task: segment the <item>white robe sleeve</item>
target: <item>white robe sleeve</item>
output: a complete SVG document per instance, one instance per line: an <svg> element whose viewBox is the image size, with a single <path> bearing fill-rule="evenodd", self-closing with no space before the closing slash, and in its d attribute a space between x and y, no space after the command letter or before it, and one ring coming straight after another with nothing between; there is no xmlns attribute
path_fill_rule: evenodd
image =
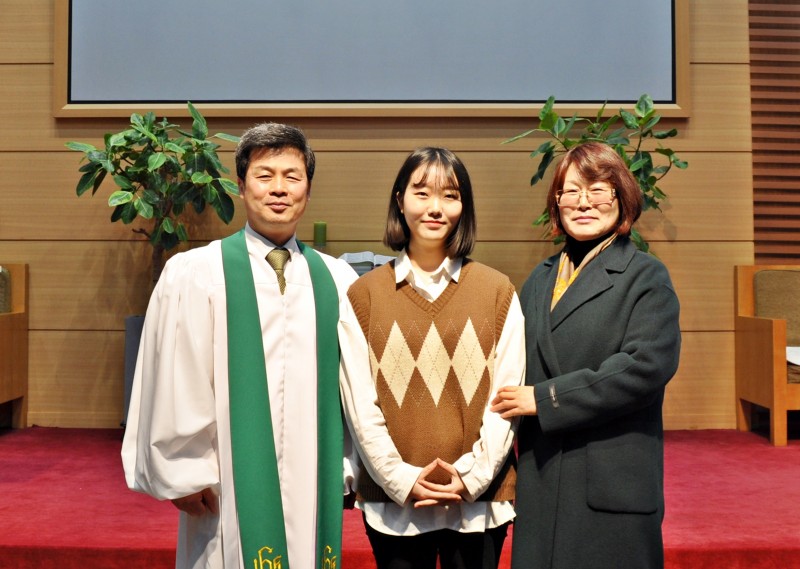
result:
<svg viewBox="0 0 800 569"><path fill-rule="evenodd" d="M213 315L209 291L211 284L210 268L202 255L192 251L175 256L167 264L149 302L141 340L122 450L122 458L128 487L160 499L172 499L192 494L210 487L219 493L219 469L216 440L216 420L213 375Z"/></svg>

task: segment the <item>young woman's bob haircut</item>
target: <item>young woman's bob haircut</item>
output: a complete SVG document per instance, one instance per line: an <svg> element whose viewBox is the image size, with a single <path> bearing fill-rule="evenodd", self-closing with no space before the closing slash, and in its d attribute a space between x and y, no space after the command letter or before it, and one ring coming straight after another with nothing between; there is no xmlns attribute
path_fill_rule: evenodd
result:
<svg viewBox="0 0 800 569"><path fill-rule="evenodd" d="M605 182L611 185L615 190L620 212L614 232L621 236L628 236L634 223L642 213L643 199L639 186L626 164L611 146L600 142L586 142L573 147L564 156L556 168L547 197L547 208L550 216L552 236L559 236L565 234L561 219L556 195L563 187L567 171L574 164L582 181L587 185L596 182Z"/></svg>
<svg viewBox="0 0 800 569"><path fill-rule="evenodd" d="M436 167L439 179L434 181L438 188L452 188L459 192L462 209L460 219L446 241L446 255L451 258L465 257L472 252L476 238L477 226L471 182L467 170L459 158L448 149L437 147L423 147L415 150L406 158L395 180L390 198L385 232L383 241L385 245L395 251L402 251L407 247L410 239L410 231L401 209L405 192L411 183L418 184L426 184L429 173ZM412 179L412 176L420 168L424 169L421 179Z"/></svg>

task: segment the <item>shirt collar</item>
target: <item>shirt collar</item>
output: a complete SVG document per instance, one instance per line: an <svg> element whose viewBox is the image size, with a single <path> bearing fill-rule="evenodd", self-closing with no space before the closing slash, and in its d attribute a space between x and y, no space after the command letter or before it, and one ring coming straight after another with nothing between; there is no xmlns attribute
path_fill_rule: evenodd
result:
<svg viewBox="0 0 800 569"><path fill-rule="evenodd" d="M463 258L452 258L446 257L438 268L431 274L432 278L436 279L442 276L457 283L460 276L460 272L463 264ZM413 283L415 276L412 264L406 250L402 250L398 255L395 261L395 271L396 283L398 284L406 280Z"/></svg>
<svg viewBox="0 0 800 569"><path fill-rule="evenodd" d="M275 248L280 246L275 244L265 237L258 233L247 223L245 226L245 234L248 244L254 247L255 251L263 258ZM281 246L290 251L291 255L300 254L299 246L297 245L296 234Z"/></svg>

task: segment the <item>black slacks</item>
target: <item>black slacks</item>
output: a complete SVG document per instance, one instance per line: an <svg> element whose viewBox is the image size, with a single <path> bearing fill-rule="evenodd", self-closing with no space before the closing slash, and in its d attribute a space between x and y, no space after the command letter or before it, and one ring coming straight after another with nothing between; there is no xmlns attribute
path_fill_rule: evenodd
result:
<svg viewBox="0 0 800 569"><path fill-rule="evenodd" d="M497 569L508 528L508 523L485 532L465 533L444 529L412 536L395 536L384 534L370 527L365 521L366 532L372 547L378 569L436 569L438 560L440 569Z"/></svg>

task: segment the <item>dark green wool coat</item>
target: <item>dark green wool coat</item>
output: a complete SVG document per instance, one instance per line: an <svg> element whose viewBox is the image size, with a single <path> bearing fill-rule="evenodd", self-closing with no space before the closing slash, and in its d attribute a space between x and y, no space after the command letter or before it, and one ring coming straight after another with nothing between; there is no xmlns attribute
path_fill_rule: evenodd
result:
<svg viewBox="0 0 800 569"><path fill-rule="evenodd" d="M560 255L544 260L527 279L520 296L526 323L527 357L526 384L533 385L539 415L525 417L520 425L517 497L512 562L513 569L650 569L663 567L662 521L664 512L662 404L665 386L677 370L680 349L679 304L666 268L654 257L638 251L627 238L617 238L606 250L585 266L551 313L550 306Z"/></svg>

